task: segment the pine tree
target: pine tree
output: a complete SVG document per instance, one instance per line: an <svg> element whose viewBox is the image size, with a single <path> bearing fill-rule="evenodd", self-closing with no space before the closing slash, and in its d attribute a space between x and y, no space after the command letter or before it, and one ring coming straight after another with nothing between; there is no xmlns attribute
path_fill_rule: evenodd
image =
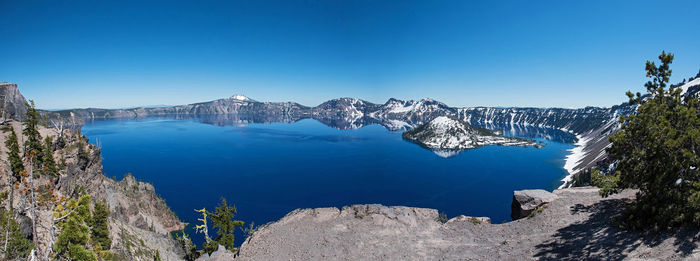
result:
<svg viewBox="0 0 700 261"><path fill-rule="evenodd" d="M0 233L0 240L3 242L7 242L7 244L4 248L4 258L7 260L22 259L28 256L33 247L33 245L31 241L25 238L20 229L19 225L13 217L14 215L11 210L2 210L0 213L0 220L9 220L10 222L6 223L2 228L2 233Z"/></svg>
<svg viewBox="0 0 700 261"><path fill-rule="evenodd" d="M154 257L154 261L161 261L161 258L159 250L156 250L155 256Z"/></svg>
<svg viewBox="0 0 700 261"><path fill-rule="evenodd" d="M58 225L61 230L53 247L57 259L67 258L71 260L97 260L95 252L88 249L87 245L90 239L89 235L90 231L88 224L91 219L89 206L90 202L90 196L83 194L78 201L72 200L68 203L66 208L57 208L55 215L63 218Z"/></svg>
<svg viewBox="0 0 700 261"><path fill-rule="evenodd" d="M638 105L636 113L620 118L621 128L610 139L612 144L608 151L609 156L615 162L614 179L604 179L610 185L600 192L605 196L627 188L639 189L634 204L626 210L622 220L625 225L635 229L650 227L686 226L700 226L700 160L698 156L700 140L700 119L697 114L700 110L697 96L683 99L680 88L675 87L665 88L671 75L670 65L673 60L673 55L662 52L659 58L662 64L657 67L654 62L647 61L646 65L647 77L652 78L645 85L649 95L627 93L631 104Z"/></svg>
<svg viewBox="0 0 700 261"><path fill-rule="evenodd" d="M216 243L225 247L229 250L235 251L234 244L234 232L236 228L242 226L245 222L234 220L234 217L237 212L236 206L229 206L226 201L226 199L222 197L220 203L215 209L215 213L209 213L214 228L217 228L217 234Z"/></svg>
<svg viewBox="0 0 700 261"><path fill-rule="evenodd" d="M32 151L38 155L43 151L43 146L41 142L41 138L40 134L38 130L39 118L40 116L38 112L35 107L34 101L30 99L30 103L27 106L26 119L23 124L24 124L24 128L23 133L27 138L25 142L25 149L27 153L32 152ZM41 164L41 158L38 158L36 164Z"/></svg>
<svg viewBox="0 0 700 261"><path fill-rule="evenodd" d="M58 175L58 169L55 162L53 155L52 141L51 137L46 137L42 155L43 161L43 172L44 174L55 175L53 176Z"/></svg>
<svg viewBox="0 0 700 261"><path fill-rule="evenodd" d="M14 200L14 196L15 182L21 180L22 174L24 170L23 160L20 155L19 148L19 144L14 130L12 130L8 138L5 142L6 147L8 151L8 160L12 174L9 176L10 192L10 200L9 204L11 209L13 208Z"/></svg>
<svg viewBox="0 0 700 261"><path fill-rule="evenodd" d="M105 204L99 202L95 202L92 219L92 228L91 232L92 240L96 245L99 244L101 250L107 250L111 248L111 240L109 236L108 215L109 217L110 212L108 208Z"/></svg>
<svg viewBox="0 0 700 261"><path fill-rule="evenodd" d="M20 173L24 170L23 162L20 154L19 145L17 137L14 131L11 132L8 138L5 142L6 147L8 150L8 160L12 173L15 179L19 180L21 176L20 177Z"/></svg>
<svg viewBox="0 0 700 261"><path fill-rule="evenodd" d="M183 230L181 235L176 235L176 241L180 243L181 246L185 253L184 257L182 258L188 261L193 261L200 257L200 253L192 242L188 235Z"/></svg>

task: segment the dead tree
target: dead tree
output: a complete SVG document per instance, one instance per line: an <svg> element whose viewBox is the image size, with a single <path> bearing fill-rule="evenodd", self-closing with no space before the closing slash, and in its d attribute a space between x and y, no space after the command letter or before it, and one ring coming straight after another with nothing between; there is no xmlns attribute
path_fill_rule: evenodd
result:
<svg viewBox="0 0 700 261"><path fill-rule="evenodd" d="M64 138L63 137L64 123L59 114L57 117L57 119L52 119L51 122L52 126L59 131L59 134L58 139Z"/></svg>

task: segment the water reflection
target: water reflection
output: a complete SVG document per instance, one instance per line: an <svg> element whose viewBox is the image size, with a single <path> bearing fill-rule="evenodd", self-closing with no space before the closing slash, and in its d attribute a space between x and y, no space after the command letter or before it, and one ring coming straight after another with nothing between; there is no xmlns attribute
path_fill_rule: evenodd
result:
<svg viewBox="0 0 700 261"><path fill-rule="evenodd" d="M417 118L407 119L378 119L370 117L345 118L339 117L335 118L310 115L300 116L256 114L206 114L202 115L182 114L176 115L165 115L151 116L147 118L158 118L174 120L192 120L207 124L218 126L244 126L251 123L293 123L305 119L314 119L329 127L337 129L358 129L368 125L378 124L390 131L404 131L415 127L430 119ZM576 140L575 134L556 129L533 126L528 126L506 123L477 123L473 122L472 125L489 129L502 131L504 135L536 139L545 139L567 144L573 144ZM454 154L454 152L444 153L440 154Z"/></svg>

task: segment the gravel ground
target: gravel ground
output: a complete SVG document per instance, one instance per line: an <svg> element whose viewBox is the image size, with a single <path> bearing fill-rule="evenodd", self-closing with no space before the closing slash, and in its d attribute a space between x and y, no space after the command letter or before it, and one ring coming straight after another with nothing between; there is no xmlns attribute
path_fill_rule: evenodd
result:
<svg viewBox="0 0 700 261"><path fill-rule="evenodd" d="M554 191L560 198L550 203L542 212L530 217L502 224L477 223L470 218L454 218L445 223L437 222L438 212L433 209L402 207L389 207L378 205L356 205L340 209L334 208L304 209L293 211L280 220L262 227L241 246L237 260L526 260L539 259L573 260L590 259L619 260L623 259L700 260L699 240L700 230L676 230L663 232L635 233L622 231L614 226L610 218L619 212L624 204L635 195L631 190L602 200L595 188L572 188Z"/></svg>

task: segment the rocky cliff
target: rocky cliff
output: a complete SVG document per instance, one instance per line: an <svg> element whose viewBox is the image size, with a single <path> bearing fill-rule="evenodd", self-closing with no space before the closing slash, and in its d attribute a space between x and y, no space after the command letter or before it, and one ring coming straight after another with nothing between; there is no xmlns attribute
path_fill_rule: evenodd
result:
<svg viewBox="0 0 700 261"><path fill-rule="evenodd" d="M25 116L27 109L26 104L27 102L23 95L20 93L16 84L6 83L0 83L0 110L2 110L2 120L8 119L12 119L23 120Z"/></svg>
<svg viewBox="0 0 700 261"><path fill-rule="evenodd" d="M534 259L555 260L606 260L635 259L676 260L686 259L695 260L700 259L700 232L696 230L677 230L643 233L626 232L617 228L611 219L633 195L634 191L627 191L603 200L594 187L556 190L554 199L530 217L502 224L490 224L483 219L461 216L440 223L438 210L407 207L389 207L378 205L355 205L342 208L299 209L290 213L280 220L260 227L241 247L236 260L530 260Z"/></svg>
<svg viewBox="0 0 700 261"><path fill-rule="evenodd" d="M44 186L54 189L56 197L76 198L83 191L89 194L94 202L105 202L110 210L109 223L112 242L111 248L116 257L126 260L153 260L154 253L159 252L163 260L180 260L182 253L181 247L170 237L169 232L183 229L185 225L169 208L163 199L157 195L153 186L147 183L138 181L131 175L127 175L119 182L103 175L99 147L89 143L79 130L67 129L62 130L40 126L39 131L42 138L51 137L53 141L51 145L55 161L59 162L60 168L58 176L52 177L41 175L34 181L39 191ZM13 195L14 207L20 219L36 220L37 228L37 246L39 250L51 248L56 239L57 231L52 227L53 209L41 206L34 217L28 209L26 196L15 190ZM7 150L3 144L11 131L15 131L21 141L27 139L22 134L22 126L18 119L10 119L2 124L0 134L0 170L0 192L9 192L9 165L7 161ZM0 86L0 93L12 94L16 90L16 86ZM7 108L15 108L14 113L26 112L26 108L9 102ZM24 98L19 93L11 100L14 102L24 102ZM30 228L33 222L27 222Z"/></svg>

